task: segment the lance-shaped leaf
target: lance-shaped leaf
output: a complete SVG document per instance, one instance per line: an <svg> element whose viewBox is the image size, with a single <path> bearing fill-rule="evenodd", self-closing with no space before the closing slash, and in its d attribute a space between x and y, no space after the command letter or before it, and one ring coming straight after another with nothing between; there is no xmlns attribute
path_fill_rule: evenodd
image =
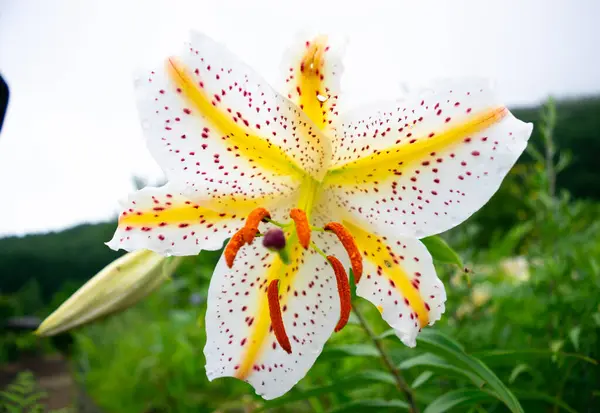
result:
<svg viewBox="0 0 600 413"><path fill-rule="evenodd" d="M36 332L39 336L51 336L91 322L103 317L126 309L144 298L170 277L182 259L178 257L168 258L147 250L139 250L125 255L114 261L102 270L85 284L48 317L44 320Z"/></svg>

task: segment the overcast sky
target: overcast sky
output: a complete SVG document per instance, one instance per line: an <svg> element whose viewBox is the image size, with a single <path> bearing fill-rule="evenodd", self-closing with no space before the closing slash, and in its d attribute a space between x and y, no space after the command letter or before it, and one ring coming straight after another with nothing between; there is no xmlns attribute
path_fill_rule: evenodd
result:
<svg viewBox="0 0 600 413"><path fill-rule="evenodd" d="M499 93L511 106L537 103L550 94L562 96L600 93L600 59L598 51L600 4L599 0L409 1L324 1L253 1L49 0L0 0L0 70L11 88L11 102L0 141L0 236L61 229L78 223L108 219L118 213L117 201L133 189L131 176L138 175L156 183L162 174L144 147L132 93L131 72L144 61L153 61L184 40L189 28L199 29L226 45L274 85L279 81L280 56L298 32L312 28L348 36L343 89L348 107L400 95L403 83L414 84L438 77L481 75L495 79Z"/></svg>

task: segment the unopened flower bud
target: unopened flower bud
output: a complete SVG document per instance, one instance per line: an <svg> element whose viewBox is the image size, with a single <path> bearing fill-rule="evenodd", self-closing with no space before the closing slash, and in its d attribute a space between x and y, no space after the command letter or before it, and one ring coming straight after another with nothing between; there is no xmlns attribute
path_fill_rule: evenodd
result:
<svg viewBox="0 0 600 413"><path fill-rule="evenodd" d="M181 261L182 257L167 258L147 250L138 250L127 254L107 266L85 284L46 319L41 324L36 332L40 336L50 336L87 324L111 314L125 310L147 296L169 278Z"/></svg>
<svg viewBox="0 0 600 413"><path fill-rule="evenodd" d="M279 228L272 228L267 231L264 235L263 240L263 246L268 249L272 251L279 251L285 248L286 242L285 235L283 231Z"/></svg>

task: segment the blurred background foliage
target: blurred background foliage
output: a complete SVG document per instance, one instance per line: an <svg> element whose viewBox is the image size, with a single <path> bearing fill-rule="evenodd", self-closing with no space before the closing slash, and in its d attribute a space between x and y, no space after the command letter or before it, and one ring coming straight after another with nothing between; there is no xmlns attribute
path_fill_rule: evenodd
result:
<svg viewBox="0 0 600 413"><path fill-rule="evenodd" d="M545 107L514 110L516 117L536 123L530 145L492 200L464 224L442 236L456 250L469 270L438 262L437 268L448 292L447 310L442 320L423 332L415 349L405 348L387 329L373 306L356 298L356 304L373 329L367 332L354 314L344 331L333 336L308 376L284 397L266 403L257 397L247 384L226 378L209 383L205 375L203 349L205 341L204 315L208 284L220 252L205 252L185 260L173 279L133 309L75 332L68 346L16 332L3 333L0 343L0 364L12 362L29 354L46 354L58 350L68 355L74 377L82 390L105 412L203 412L295 411L302 412L404 411L409 407L391 372L379 360L377 345L383 346L413 392L419 408L427 413L450 411L518 411L513 394L526 412L597 412L600 405L600 372L596 360L600 360L600 300L600 165L596 159L600 151L600 98L547 102ZM112 236L114 223L79 226L62 232L0 239L0 321L17 316L46 316L89 278L119 255L102 244Z"/></svg>

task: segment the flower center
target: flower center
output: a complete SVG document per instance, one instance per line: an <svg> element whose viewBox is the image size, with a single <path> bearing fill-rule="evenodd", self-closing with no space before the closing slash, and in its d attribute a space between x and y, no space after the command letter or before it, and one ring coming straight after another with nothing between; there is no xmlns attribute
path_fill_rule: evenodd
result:
<svg viewBox="0 0 600 413"><path fill-rule="evenodd" d="M300 190L297 208L293 208L290 212L290 221L283 223L272 220L269 212L263 208L257 208L248 215L245 225L231 239L226 248L224 253L227 265L233 267L237 252L246 244L251 244L255 238L271 234L263 239L263 244L268 250L278 254L280 265L299 265L298 254L290 260L290 250L299 244L306 250L312 249L322 256L326 262L330 264L332 272L336 279L340 302L340 316L334 331L339 331L346 325L351 308L350 301L350 290L348 276L342 263L334 255L328 255L317 246L311 239L312 231L329 232L335 235L348 254L356 283L358 283L362 274L362 257L351 234L341 223L331 222L321 228L310 225L310 215L314 204L320 193L321 184L312 178L305 178ZM280 304L280 300L287 292L280 291L280 277L277 273L270 281L268 287L263 291L267 296L271 327L280 346L288 353L292 352L291 345L284 326ZM275 227L264 233L259 233L259 225L262 221ZM284 238L276 243L271 242L272 236Z"/></svg>

